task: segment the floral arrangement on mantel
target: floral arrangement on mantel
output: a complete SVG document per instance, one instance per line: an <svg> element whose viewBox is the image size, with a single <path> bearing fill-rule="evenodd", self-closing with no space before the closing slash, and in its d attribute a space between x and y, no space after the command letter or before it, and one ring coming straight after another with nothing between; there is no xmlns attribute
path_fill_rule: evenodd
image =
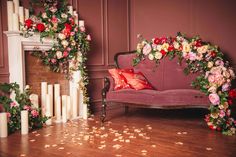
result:
<svg viewBox="0 0 236 157"><path fill-rule="evenodd" d="M51 49L47 51L43 52L34 51L32 54L36 56L42 60L42 63L50 67L51 70L55 72L60 72L66 74L67 78L71 79L73 71L80 70L81 74L81 79L79 83L80 87L83 92L83 103L89 105L89 100L87 88L88 83L89 83L87 70L86 65L87 57L87 53L89 50L89 43L91 39L90 35L86 34L86 30L84 26L78 26L78 17L70 14L65 0L60 1L44 0L44 12L40 12L38 16L32 16L28 19L26 19L22 29L23 36L28 37L32 35L37 31L40 35L41 40L46 37L51 37L55 41Z"/></svg>
<svg viewBox="0 0 236 157"><path fill-rule="evenodd" d="M137 45L137 52L136 50L137 57L133 61L134 66L143 60L147 58L154 61L158 64L161 59L168 56L171 59L178 57L180 65L183 60L185 60L187 66L184 70L185 74L200 72L201 74L192 82L192 86L199 89L206 94L209 98L211 105L209 109L210 113L205 116L205 120L210 129L220 131L224 134L229 135L235 134L236 130L236 122L231 116L231 106L236 97L236 89L230 89L232 80L235 78L235 74L233 70L230 66L228 61L225 59L223 54L218 47L213 45L208 42L204 42L198 37L188 38L180 33L178 33L176 37L170 37L154 38L150 41L145 40L140 34L138 37L140 41Z"/></svg>
<svg viewBox="0 0 236 157"><path fill-rule="evenodd" d="M13 133L20 129L21 127L21 110L27 110L29 114L29 130L33 130L37 129L42 128L45 123L48 119L50 117L42 116L41 115L41 108L36 108L31 102L29 98L30 94L30 90L28 86L25 88L23 92L20 92L19 85L15 83L10 83L12 84L3 83L5 84L0 84L0 91L7 94L14 92L15 94L15 99L14 101L6 96L0 96L0 105L2 105L4 109L5 110L3 111L7 113L8 125L8 129L9 133Z"/></svg>

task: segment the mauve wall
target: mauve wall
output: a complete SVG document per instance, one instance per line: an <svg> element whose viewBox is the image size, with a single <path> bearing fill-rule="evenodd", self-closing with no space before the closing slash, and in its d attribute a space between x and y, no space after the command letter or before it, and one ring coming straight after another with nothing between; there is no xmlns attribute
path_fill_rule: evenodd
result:
<svg viewBox="0 0 236 157"><path fill-rule="evenodd" d="M236 68L236 50L235 46L236 28L236 10L235 12L236 1L232 0L222 1L224 0L165 0L76 0L70 0L76 10L78 10L81 18L85 20L86 27L92 36L92 48L89 54L89 60L88 65L90 77L90 85L91 101L98 107L101 101L101 90L103 87L103 77L107 75L107 69L113 67L113 57L116 52L131 50L135 49L137 40L136 38L137 34L142 34L145 38L150 39L156 36L172 36L176 35L176 32L180 31L190 36L195 35L200 35L204 41L209 41L220 46L223 51L232 61L233 66ZM8 65L6 58L7 54L6 45L5 41L1 40L0 47L0 81L7 80L8 73L7 69ZM1 0L0 35L1 39L6 37L1 32L7 28L6 23L6 0ZM27 5L28 0L22 0L23 4Z"/></svg>

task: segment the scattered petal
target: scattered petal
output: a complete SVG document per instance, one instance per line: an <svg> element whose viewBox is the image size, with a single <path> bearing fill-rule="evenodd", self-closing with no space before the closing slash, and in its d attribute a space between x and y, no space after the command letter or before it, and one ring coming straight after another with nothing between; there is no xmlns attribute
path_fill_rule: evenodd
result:
<svg viewBox="0 0 236 157"><path fill-rule="evenodd" d="M46 145L45 143L44 148L49 148L51 146L47 144Z"/></svg>
<svg viewBox="0 0 236 157"><path fill-rule="evenodd" d="M175 144L179 145L183 145L183 143L181 142L175 142Z"/></svg>
<svg viewBox="0 0 236 157"><path fill-rule="evenodd" d="M36 140L35 139L31 139L30 142L35 142Z"/></svg>
<svg viewBox="0 0 236 157"><path fill-rule="evenodd" d="M53 144L52 147L57 147L57 144Z"/></svg>
<svg viewBox="0 0 236 157"><path fill-rule="evenodd" d="M182 132L182 134L186 135L188 133L186 132Z"/></svg>
<svg viewBox="0 0 236 157"><path fill-rule="evenodd" d="M64 147L60 147L57 149L61 150L64 150Z"/></svg>
<svg viewBox="0 0 236 157"><path fill-rule="evenodd" d="M151 147L156 148L156 145L154 144L152 145L151 146Z"/></svg>
<svg viewBox="0 0 236 157"><path fill-rule="evenodd" d="M179 135L183 134L181 132L177 132L178 136Z"/></svg>
<svg viewBox="0 0 236 157"><path fill-rule="evenodd" d="M214 150L210 147L207 147L206 150L209 151Z"/></svg>
<svg viewBox="0 0 236 157"><path fill-rule="evenodd" d="M20 157L25 157L27 155L25 154L20 154Z"/></svg>

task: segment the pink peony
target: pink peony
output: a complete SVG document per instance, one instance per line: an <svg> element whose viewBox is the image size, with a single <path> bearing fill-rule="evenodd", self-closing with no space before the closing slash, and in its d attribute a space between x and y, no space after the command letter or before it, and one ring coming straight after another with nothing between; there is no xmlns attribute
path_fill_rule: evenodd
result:
<svg viewBox="0 0 236 157"><path fill-rule="evenodd" d="M143 53L144 55L148 55L151 51L152 49L150 44L146 44L143 49Z"/></svg>
<svg viewBox="0 0 236 157"><path fill-rule="evenodd" d="M193 61L197 59L196 53L190 52L189 52L188 56L189 54L189 60Z"/></svg>
<svg viewBox="0 0 236 157"><path fill-rule="evenodd" d="M18 105L14 102L11 102L10 105L11 108L16 107Z"/></svg>
<svg viewBox="0 0 236 157"><path fill-rule="evenodd" d="M31 110L31 107L27 105L26 104L23 108L23 109L28 111Z"/></svg>
<svg viewBox="0 0 236 157"><path fill-rule="evenodd" d="M39 115L38 111L34 109L34 110L31 111L31 113L34 118L38 116Z"/></svg>
<svg viewBox="0 0 236 157"><path fill-rule="evenodd" d="M219 116L222 118L225 116L225 112L222 110L220 110Z"/></svg>
<svg viewBox="0 0 236 157"><path fill-rule="evenodd" d="M210 75L208 76L208 80L210 83L214 83L215 81L215 76L214 75Z"/></svg>
<svg viewBox="0 0 236 157"><path fill-rule="evenodd" d="M89 35L87 35L86 39L89 41L91 41L91 36Z"/></svg>
<svg viewBox="0 0 236 157"><path fill-rule="evenodd" d="M219 94L213 93L209 95L209 99L212 104L215 105L219 105L220 101L220 97L217 95Z"/></svg>
<svg viewBox="0 0 236 157"><path fill-rule="evenodd" d="M218 60L214 63L218 66L223 66L224 64L225 63L221 60Z"/></svg>

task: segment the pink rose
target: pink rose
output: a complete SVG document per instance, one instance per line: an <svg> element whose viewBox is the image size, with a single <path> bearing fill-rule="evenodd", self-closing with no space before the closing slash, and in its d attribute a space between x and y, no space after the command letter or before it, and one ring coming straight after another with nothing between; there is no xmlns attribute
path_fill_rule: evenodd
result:
<svg viewBox="0 0 236 157"><path fill-rule="evenodd" d="M53 16L51 20L52 23L57 23L58 21L57 17Z"/></svg>
<svg viewBox="0 0 236 157"><path fill-rule="evenodd" d="M196 53L191 52L187 55L189 55L189 60L193 61L196 60L197 56L196 57Z"/></svg>
<svg viewBox="0 0 236 157"><path fill-rule="evenodd" d="M23 108L23 109L28 111L31 110L31 107L27 105L26 104Z"/></svg>
<svg viewBox="0 0 236 157"><path fill-rule="evenodd" d="M79 28L81 32L85 32L85 28L86 27L82 26Z"/></svg>
<svg viewBox="0 0 236 157"><path fill-rule="evenodd" d="M18 105L14 102L11 102L10 105L11 108L16 107Z"/></svg>
<svg viewBox="0 0 236 157"><path fill-rule="evenodd" d="M229 116L231 115L231 110L229 108L226 112L226 115Z"/></svg>
<svg viewBox="0 0 236 157"><path fill-rule="evenodd" d="M89 41L91 41L91 36L89 35L87 35L86 39Z"/></svg>
<svg viewBox="0 0 236 157"><path fill-rule="evenodd" d="M213 93L209 95L209 99L212 104L215 105L219 105L220 101L220 97L215 93Z"/></svg>
<svg viewBox="0 0 236 157"><path fill-rule="evenodd" d="M215 81L215 76L214 75L210 75L208 76L208 80L210 83L214 83Z"/></svg>
<svg viewBox="0 0 236 157"><path fill-rule="evenodd" d="M7 118L10 118L11 117L11 113L7 112L6 115L7 113Z"/></svg>
<svg viewBox="0 0 236 157"><path fill-rule="evenodd" d="M31 113L33 117L37 117L39 114L37 110L32 110Z"/></svg>
<svg viewBox="0 0 236 157"><path fill-rule="evenodd" d="M219 66L223 66L224 64L225 63L221 60L217 60L215 63L215 65Z"/></svg>
<svg viewBox="0 0 236 157"><path fill-rule="evenodd" d="M144 55L148 55L151 51L152 49L150 44L146 44L143 49L143 53Z"/></svg>
<svg viewBox="0 0 236 157"><path fill-rule="evenodd" d="M56 59L51 59L51 61L54 65L57 61Z"/></svg>
<svg viewBox="0 0 236 157"><path fill-rule="evenodd" d="M220 113L219 115L222 119L225 115L225 112L222 110L220 110Z"/></svg>
<svg viewBox="0 0 236 157"><path fill-rule="evenodd" d="M226 83L222 85L222 90L223 92L228 91L230 87L230 83Z"/></svg>
<svg viewBox="0 0 236 157"><path fill-rule="evenodd" d="M70 36L74 36L75 34L75 32L71 32L70 35Z"/></svg>

